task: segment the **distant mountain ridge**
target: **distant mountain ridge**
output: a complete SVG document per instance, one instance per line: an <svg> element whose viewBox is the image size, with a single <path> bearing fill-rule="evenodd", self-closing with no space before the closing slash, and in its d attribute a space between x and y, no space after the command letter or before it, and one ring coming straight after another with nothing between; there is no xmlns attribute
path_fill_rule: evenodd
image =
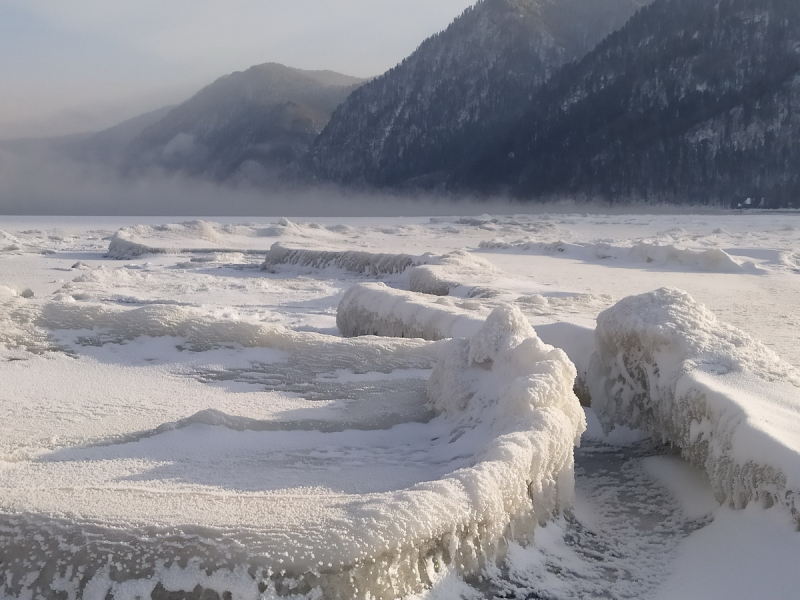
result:
<svg viewBox="0 0 800 600"><path fill-rule="evenodd" d="M399 65L355 91L337 111L312 148L304 164L317 178L345 184L364 184L377 187L434 186L445 179L449 171L480 156L484 144L525 112L537 89L560 66L584 55L607 34L619 27L648 0L482 0L459 16L446 30L424 41L419 48Z"/></svg>
<svg viewBox="0 0 800 600"><path fill-rule="evenodd" d="M364 80L328 71L306 71L272 63L267 63L222 77L200 91L187 101L173 108L138 134L126 147L122 165L127 174L157 169L213 179L222 182L241 176L252 177L258 175L269 177L303 155L330 118L332 111Z"/></svg>

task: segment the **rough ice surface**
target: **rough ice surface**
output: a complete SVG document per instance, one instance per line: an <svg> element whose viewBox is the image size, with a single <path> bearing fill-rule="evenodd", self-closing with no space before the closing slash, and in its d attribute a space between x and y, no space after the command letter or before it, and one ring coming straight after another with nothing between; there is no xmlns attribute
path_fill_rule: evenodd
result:
<svg viewBox="0 0 800 600"><path fill-rule="evenodd" d="M213 319L180 306L151 306L130 310L67 302L41 302L10 298L3 311L14 327L6 329L1 343L15 360L5 371L4 385L29 398L31 384L49 390L50 396L27 406L3 404L3 423L19 423L23 411L38 422L34 432L3 428L0 512L3 576L2 593L11 597L131 598L201 588L248 598L266 592L320 594L330 598L391 598L420 590L447 564L461 574L478 573L502 558L508 540L527 541L537 525L572 503L573 447L584 428L583 414L571 389L575 369L562 352L542 344L518 309L496 309L472 339L441 343L371 338L346 340L249 322ZM404 368L406 383L392 395Z"/></svg>
<svg viewBox="0 0 800 600"><path fill-rule="evenodd" d="M684 457L707 472L719 500L740 508L755 500L769 506L775 503L786 505L797 516L797 496L800 489L800 400L800 374L772 351L742 331L717 320L714 315L685 292L672 288L626 298L598 316L597 345L589 379L592 405L607 427L616 423L644 429L681 449Z"/></svg>

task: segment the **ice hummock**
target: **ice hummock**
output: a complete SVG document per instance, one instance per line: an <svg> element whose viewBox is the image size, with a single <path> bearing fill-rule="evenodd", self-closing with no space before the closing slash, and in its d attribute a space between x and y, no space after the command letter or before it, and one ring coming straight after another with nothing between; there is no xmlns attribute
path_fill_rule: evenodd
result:
<svg viewBox="0 0 800 600"><path fill-rule="evenodd" d="M484 318L481 314L463 310L444 300L416 293L393 289L382 283L365 283L352 286L344 295L337 308L337 326L344 337L371 335L404 338L419 338L429 340L438 340L454 337L470 337L482 326Z"/></svg>
<svg viewBox="0 0 800 600"><path fill-rule="evenodd" d="M244 599L265 593L318 595L331 598L392 598L422 589L445 564L462 573L477 573L501 559L507 540L529 540L536 526L572 502L573 447L584 427L583 414L571 390L576 371L563 352L542 344L517 308L498 308L472 338L441 342L369 338L348 340L287 330L255 322L218 319L183 307L157 306L128 310L81 303L10 300L2 313L15 326L6 330L2 352L15 355L4 367L4 390L21 401L3 404L4 458L0 472L0 549L3 571L0 595L37 598L169 597L175 591L198 597L205 590ZM35 389L48 389L51 397L36 400ZM37 430L21 426L34 416ZM30 385L33 371L39 387Z"/></svg>
<svg viewBox="0 0 800 600"><path fill-rule="evenodd" d="M393 289L382 283L366 283L352 286L344 295L337 310L337 326L343 336L352 337L369 335L434 340L472 336L484 323L484 313L470 302L447 298L433 298L429 295ZM537 336L546 343L561 348L578 369L575 388L583 402L588 406L589 400L586 379L594 344L594 332L591 328L567 322L553 322L534 326Z"/></svg>
<svg viewBox="0 0 800 600"><path fill-rule="evenodd" d="M410 291L439 296L475 296L492 294L491 281L503 273L487 261L462 250L440 255L429 253L414 255L403 253L379 253L360 250L333 250L314 248L291 248L277 241L266 254L262 269L270 270L282 265L320 269L334 268L357 274L378 277L403 274L407 279L407 285Z"/></svg>
<svg viewBox="0 0 800 600"><path fill-rule="evenodd" d="M606 426L621 424L644 429L681 449L683 456L707 472L719 500L740 508L752 501L785 504L796 514L800 475L800 400L800 374L764 345L734 327L718 321L714 315L685 292L672 288L663 288L650 293L629 297L599 315L596 333L597 348L589 375L592 405Z"/></svg>
<svg viewBox="0 0 800 600"><path fill-rule="evenodd" d="M290 248L276 241L266 254L262 269L269 269L279 265L293 265L321 269L333 267L352 272L367 275L378 276L401 273L410 267L424 263L434 255L425 255L417 256L401 253L397 254L350 250L332 250L301 248Z"/></svg>

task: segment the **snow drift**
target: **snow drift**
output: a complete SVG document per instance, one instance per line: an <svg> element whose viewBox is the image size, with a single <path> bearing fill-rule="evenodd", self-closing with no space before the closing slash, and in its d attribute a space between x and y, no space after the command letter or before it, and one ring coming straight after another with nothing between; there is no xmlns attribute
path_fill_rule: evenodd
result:
<svg viewBox="0 0 800 600"><path fill-rule="evenodd" d="M16 433L6 440L27 448L3 461L0 470L0 596L43 598L227 597L256 598L272 594L332 598L395 598L423 589L445 565L465 575L493 568L510 540L528 541L536 526L572 503L574 446L586 424L571 387L576 371L563 352L543 344L517 308L498 307L471 338L437 343L379 338L349 340L287 330L253 322L220 320L180 307L156 306L126 310L77 303L12 300L5 314L24 335L17 346L47 340L35 355L16 350L18 361L0 362L4 384L16 390L24 405L30 366L56 395L21 412L9 404L2 426ZM376 409L357 401L365 382L383 380L406 394L407 412L375 420ZM235 379L174 381L207 363L225 365ZM395 378L396 369L431 368L426 394L419 391L417 374ZM35 409L39 429L32 442L21 422ZM331 396L326 380L354 381L342 396ZM272 386L268 392L242 390L244 382ZM117 431L101 428L111 406ZM84 378L94 384L77 389ZM229 394L222 384L238 386Z"/></svg>
<svg viewBox="0 0 800 600"><path fill-rule="evenodd" d="M741 508L754 501L785 504L796 514L800 484L800 400L800 374L768 348L732 326L719 322L714 315L681 290L664 288L654 292L627 298L599 315L596 336L597 351L592 360L589 378L592 405L607 428L616 423L641 428L680 448L684 457L707 472L719 500Z"/></svg>

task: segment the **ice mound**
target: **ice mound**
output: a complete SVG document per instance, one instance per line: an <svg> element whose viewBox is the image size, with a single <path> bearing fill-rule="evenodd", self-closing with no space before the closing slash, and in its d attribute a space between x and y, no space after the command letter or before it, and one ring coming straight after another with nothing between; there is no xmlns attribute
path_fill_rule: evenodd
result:
<svg viewBox="0 0 800 600"><path fill-rule="evenodd" d="M350 250L342 251L311 249L292 249L277 242L271 246L267 253L262 268L267 269L283 264L287 264L321 269L333 267L361 274L378 276L401 273L411 266L424 263L430 255L416 256L405 254L377 253Z"/></svg>
<svg viewBox="0 0 800 600"><path fill-rule="evenodd" d="M591 364L589 379L592 405L607 428L616 423L644 429L681 449L684 457L707 472L719 500L740 508L753 501L784 504L796 511L800 477L800 374L768 348L732 326L719 322L711 312L680 290L667 288L625 299L599 315L596 336L597 349Z"/></svg>
<svg viewBox="0 0 800 600"><path fill-rule="evenodd" d="M366 335L434 340L456 337L470 337L483 325L483 316L479 313L466 311L442 300L437 301L420 294L393 289L382 283L366 283L353 286L344 294L337 311L337 326L344 337L354 337Z"/></svg>
<svg viewBox="0 0 800 600"><path fill-rule="evenodd" d="M667 269L672 268L689 269L719 273L760 272L752 262L739 262L721 248L711 248L699 250L678 247L672 244L663 244L644 242L635 242L630 245L614 245L606 242L596 243L572 243L561 241L550 243L541 242L531 238L510 242L499 240L480 242L479 247L485 250L508 250L521 251L535 254L559 256L590 262L614 260L617 265L631 264L638 267L645 264Z"/></svg>
<svg viewBox="0 0 800 600"><path fill-rule="evenodd" d="M0 361L4 391L15 394L16 402L3 404L0 424L7 452L0 453L0 597L57 598L249 598L306 595L310 598L396 598L425 588L443 567L476 574L502 558L508 540L528 541L537 525L572 502L573 448L585 426L583 414L571 390L575 369L562 351L543 345L519 310L505 306L493 312L472 338L439 343L381 338L343 339L270 327L256 322L219 320L181 307L156 306L127 310L70 302L11 301L10 317L21 336L20 347L42 336L53 346L42 354L17 352L14 362ZM365 390L384 381L396 392L377 408L363 401ZM343 395L331 393L336 382L350 386ZM425 392L420 376L434 363ZM398 402L408 408L379 416ZM380 405L385 392L371 397Z"/></svg>

